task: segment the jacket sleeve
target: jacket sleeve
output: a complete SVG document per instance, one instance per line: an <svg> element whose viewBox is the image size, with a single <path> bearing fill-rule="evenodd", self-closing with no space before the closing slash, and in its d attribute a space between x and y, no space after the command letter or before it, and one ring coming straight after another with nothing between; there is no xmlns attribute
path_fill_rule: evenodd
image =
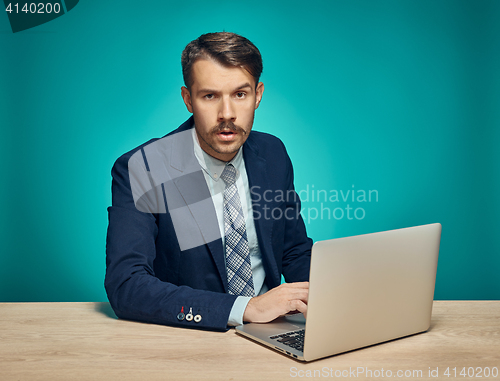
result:
<svg viewBox="0 0 500 381"><path fill-rule="evenodd" d="M124 155L116 161L112 171L112 206L108 208L109 222L106 245L106 264L105 287L110 303L117 316L121 318L145 322L194 328L201 328L226 331L229 314L237 296L212 291L195 289L162 281L155 276L153 263L156 257L156 242L158 234L157 215L137 210L131 191L128 170L128 156ZM201 319L179 320L177 316L183 307L185 315L192 309L193 315L200 315ZM171 245L177 245L176 241Z"/></svg>

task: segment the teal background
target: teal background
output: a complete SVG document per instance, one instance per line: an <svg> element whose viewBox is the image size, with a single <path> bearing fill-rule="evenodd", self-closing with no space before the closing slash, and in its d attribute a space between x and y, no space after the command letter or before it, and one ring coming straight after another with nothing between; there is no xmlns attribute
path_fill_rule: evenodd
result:
<svg viewBox="0 0 500 381"><path fill-rule="evenodd" d="M180 54L186 44L205 32L226 30L245 35L259 47L264 59L264 96L253 128L275 134L283 140L294 163L297 189L352 190L378 190L378 202L327 202L328 208L363 207L364 219L309 219L308 232L314 241L436 222L443 226L435 299L500 299L500 245L497 236L500 231L500 153L500 1L289 1L219 2L191 1L183 5L164 0L136 1L85 1L62 17L33 29L12 34L6 14L0 14L0 178L0 301L106 301L103 285L105 266L106 207L110 205L110 168L118 156L151 138L163 136L189 117L180 97L181 77ZM322 206L317 201L303 202L306 212Z"/></svg>

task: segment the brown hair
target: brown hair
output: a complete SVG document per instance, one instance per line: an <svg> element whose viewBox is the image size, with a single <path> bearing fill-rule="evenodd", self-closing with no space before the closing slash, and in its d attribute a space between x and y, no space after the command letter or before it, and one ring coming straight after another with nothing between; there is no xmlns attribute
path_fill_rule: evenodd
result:
<svg viewBox="0 0 500 381"><path fill-rule="evenodd" d="M255 45L250 41L244 37L231 32L220 32L216 33L207 33L192 41L187 45L182 53L181 60L184 82L189 90L192 84L192 65L199 59L210 58L224 66L241 67L248 71L255 79L255 85L257 85L263 69L261 54Z"/></svg>

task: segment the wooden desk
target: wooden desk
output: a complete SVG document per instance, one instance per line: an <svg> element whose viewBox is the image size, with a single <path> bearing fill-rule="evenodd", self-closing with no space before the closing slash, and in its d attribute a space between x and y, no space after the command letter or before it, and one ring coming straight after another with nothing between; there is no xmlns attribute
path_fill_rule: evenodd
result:
<svg viewBox="0 0 500 381"><path fill-rule="evenodd" d="M240 337L232 330L225 333L191 330L133 322L116 319L108 303L0 303L0 380L233 380L266 380L326 378L335 379L353 378L353 372L348 375L349 369L356 371L358 367L372 372L372 376L360 373L356 379L387 379L388 370L392 372L392 379L437 379L429 376L429 371L438 368L439 379L472 379L458 375L464 366L466 371L471 366L476 374L483 367L482 379L500 379L500 375L485 377L484 368L500 370L500 302L490 302L435 302L431 329L426 333L308 363L299 362ZM444 372L450 366L451 377L445 377ZM457 367L457 378L453 377L453 367ZM403 372L401 378L397 377L398 370ZM419 375L411 371L423 371Z"/></svg>

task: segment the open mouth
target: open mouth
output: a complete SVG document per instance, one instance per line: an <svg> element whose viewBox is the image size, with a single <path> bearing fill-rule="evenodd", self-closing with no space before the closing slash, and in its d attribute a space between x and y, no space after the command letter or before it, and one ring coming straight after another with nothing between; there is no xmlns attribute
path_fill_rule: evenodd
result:
<svg viewBox="0 0 500 381"><path fill-rule="evenodd" d="M221 140L225 140L226 141L231 140L237 135L234 131L230 130L224 130L226 131L222 131L217 134Z"/></svg>

